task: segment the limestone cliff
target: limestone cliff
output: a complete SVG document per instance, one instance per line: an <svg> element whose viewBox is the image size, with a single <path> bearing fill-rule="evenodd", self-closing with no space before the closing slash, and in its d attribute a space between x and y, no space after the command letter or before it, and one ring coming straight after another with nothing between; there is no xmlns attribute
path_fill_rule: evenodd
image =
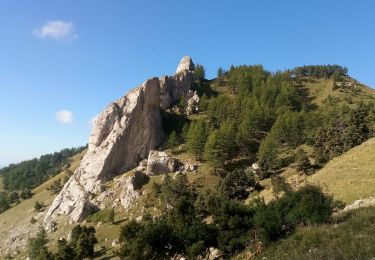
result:
<svg viewBox="0 0 375 260"><path fill-rule="evenodd" d="M50 230L54 228L56 216L61 215L69 215L73 222L81 221L96 208L94 197L104 190L103 183L121 173L135 167L139 161L147 157L150 150L157 148L164 139L164 134L160 112L160 108L166 109L183 98L188 98L188 94L194 83L194 65L190 57L185 56L181 61L174 76L164 76L160 78L154 78L147 80L140 86L130 91L127 95L112 103L102 112L95 123L90 137L88 150L76 171L53 202L46 215L44 222L45 227Z"/></svg>

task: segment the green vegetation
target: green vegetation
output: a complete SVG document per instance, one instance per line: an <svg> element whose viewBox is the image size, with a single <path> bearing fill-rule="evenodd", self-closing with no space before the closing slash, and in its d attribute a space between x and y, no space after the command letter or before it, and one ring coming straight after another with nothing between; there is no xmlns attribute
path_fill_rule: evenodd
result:
<svg viewBox="0 0 375 260"><path fill-rule="evenodd" d="M58 174L63 166L70 167L68 160L70 157L81 152L86 147L77 147L79 148L63 149L62 151L51 154L44 155L37 159L26 161L16 164L12 164L7 167L0 169L0 175L5 191L0 192L0 213L4 212L14 205L19 203L20 199L25 200L29 199L33 196L31 189L32 188L41 184L50 178ZM63 184L58 179L51 187L52 192L56 193L61 189ZM34 209L38 211L40 210Z"/></svg>
<svg viewBox="0 0 375 260"><path fill-rule="evenodd" d="M28 255L31 259L42 260L50 259L53 260L63 260L68 259L77 260L81 259L88 258L92 259L94 255L94 247L98 242L95 236L96 231L94 227L89 227L77 225L72 229L71 234L71 238L69 243L64 239L58 240L58 248L56 253L49 252L47 246L48 241L47 238L46 231L43 229L38 232L35 238L29 239L28 248Z"/></svg>
<svg viewBox="0 0 375 260"><path fill-rule="evenodd" d="M210 192L199 194L194 186L189 183L185 175L178 175L174 180L166 176L161 186L157 186L157 194L162 199L169 209L160 217L154 218L146 215L142 222L131 221L123 226L119 239L122 245L118 252L119 256L125 259L161 259L178 255L193 259L207 254L209 247L217 247L227 256L237 253L249 247L256 251L256 244L262 242L266 245L270 242L286 237L293 233L296 227L327 222L330 218L334 205L333 200L322 193L319 188L312 186L307 186L298 191L290 191L283 197L267 205L259 201L257 204L248 206L227 196L226 189L224 193ZM246 186L242 181L244 177L242 172L234 172L238 181ZM237 198L238 192L228 194ZM242 192L238 195L242 198ZM210 222L206 221L210 217Z"/></svg>
<svg viewBox="0 0 375 260"><path fill-rule="evenodd" d="M104 209L90 215L86 218L86 220L88 223L93 222L97 222L110 223L110 224L114 222L115 213L113 208L111 209Z"/></svg>
<svg viewBox="0 0 375 260"><path fill-rule="evenodd" d="M233 66L227 71L220 68L216 80L206 80L204 67L198 64L194 87L200 97L200 109L198 114L186 116L180 108L186 106L182 99L178 104L180 109L161 111L166 140L160 149L165 149L178 159L199 165L198 170L187 174L154 176L139 191L142 195L133 206L126 211L116 207L116 222L113 209L99 210L85 220L93 225L99 222L95 235L100 246L124 259L159 259L185 257L191 259L207 255L210 247L218 248L225 259L246 251L255 256L265 250L264 257L281 259L279 249L288 246L290 251L295 240L302 241L290 258L304 259L305 247L314 250L319 240L305 232L322 228L333 230L332 223L343 225L346 220L339 222L330 215L337 205L333 199L339 199L347 203L374 195L375 177L373 170L374 139L366 140L372 137L375 127L373 93L348 77L346 68L338 66L307 66L283 72L270 73L261 66ZM7 232L20 215L30 225L41 220L26 217L37 203L48 206L56 193L60 191L71 171L69 170L33 190L29 188L18 190L5 196L0 193L0 211L3 200L5 207L21 202L18 206L0 215L0 224ZM55 234L51 234L48 252L59 259L77 258L77 244L56 240L67 232L59 229ZM59 220L59 228L72 229L66 220ZM93 250L79 249L81 257L93 254ZM111 242L119 236L120 246L111 248ZM330 194L333 198L309 183L318 185ZM348 235L351 239L357 238L347 233L338 233L334 236ZM83 239L82 245L97 243ZM32 192L34 197L27 201L19 200L30 196ZM248 167L254 163L258 165L259 169ZM113 181L105 184L112 188ZM337 256L326 253L329 258ZM107 253L107 257L116 257Z"/></svg>
<svg viewBox="0 0 375 260"><path fill-rule="evenodd" d="M43 155L37 159L37 158L16 164L12 164L4 168L0 169L0 175L2 178L4 189L11 191L17 190L30 189L37 186L41 184L51 177L56 175L60 172L62 167L68 163L68 158L80 152L87 147L77 147L79 148L64 149L59 152L56 152L52 154Z"/></svg>
<svg viewBox="0 0 375 260"><path fill-rule="evenodd" d="M289 238L270 244L263 253L259 255L258 259L305 259L370 259L375 255L374 238L375 227L373 223L375 219L375 208L364 208L348 213L347 215L336 217L332 223L308 227L298 228L296 232Z"/></svg>

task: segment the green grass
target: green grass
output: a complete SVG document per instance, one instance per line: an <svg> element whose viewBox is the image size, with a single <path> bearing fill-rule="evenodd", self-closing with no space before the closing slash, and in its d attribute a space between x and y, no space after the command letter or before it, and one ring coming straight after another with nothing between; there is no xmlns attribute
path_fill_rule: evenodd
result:
<svg viewBox="0 0 375 260"><path fill-rule="evenodd" d="M332 223L323 225L303 228L299 228L290 238L271 244L267 248L257 259L350 259L373 259L375 256L375 208L364 208L349 213L344 216L336 217Z"/></svg>
<svg viewBox="0 0 375 260"><path fill-rule="evenodd" d="M63 178L69 173L64 171L32 190L33 195L32 198L23 201L19 204L0 214L0 234L8 234L15 235L21 233L26 239L36 233L43 220L44 213L38 213L34 211L34 204L38 201L46 205L45 210L50 206L55 196L51 192L47 190L55 180ZM77 167L85 151L76 155L71 158L71 164L69 168L70 171L74 171ZM7 238L11 237L8 235L3 236L4 240L0 240L0 250L4 253L8 246L2 242ZM31 218L35 218L38 220L33 224L30 223ZM21 254L16 257L24 256L26 254L21 250ZM62 228L61 230L65 233L69 229ZM55 237L63 233L54 233ZM1 252L0 255L4 255Z"/></svg>
<svg viewBox="0 0 375 260"><path fill-rule="evenodd" d="M342 201L346 203L353 203L355 200L367 198L375 195L375 162L374 158L375 150L375 138L373 138L354 148L340 156L333 159L323 168L313 175L308 178L308 182L322 186L326 191L334 196L334 198Z"/></svg>
<svg viewBox="0 0 375 260"><path fill-rule="evenodd" d="M350 91L352 90L347 88L345 89L339 89L333 90L333 85L334 83L332 79L313 79L310 81L306 78L303 84L307 88L309 93L312 98L312 102L317 105L321 105L323 100L329 96L336 98L342 102L346 98L350 97L354 103L361 101L369 101L375 99L375 91L369 87L361 84L352 79L347 79L347 81L351 83L357 90L356 92Z"/></svg>

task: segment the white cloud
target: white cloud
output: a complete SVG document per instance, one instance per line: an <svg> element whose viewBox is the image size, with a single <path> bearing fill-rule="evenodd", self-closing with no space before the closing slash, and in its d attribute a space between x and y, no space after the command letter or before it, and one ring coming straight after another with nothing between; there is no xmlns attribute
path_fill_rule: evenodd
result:
<svg viewBox="0 0 375 260"><path fill-rule="evenodd" d="M73 113L71 111L67 110L62 110L58 112L57 112L55 116L56 116L57 121L58 121L65 124L69 124L73 122Z"/></svg>
<svg viewBox="0 0 375 260"><path fill-rule="evenodd" d="M89 120L89 124L91 127L92 128L97 120L99 116L100 115L96 115L94 116Z"/></svg>
<svg viewBox="0 0 375 260"><path fill-rule="evenodd" d="M66 39L71 39L76 37L77 36L75 32L75 27L73 22L67 21L55 20L57 21L49 21L44 24L41 28L35 30L34 33L35 36L41 38L49 38L57 40Z"/></svg>

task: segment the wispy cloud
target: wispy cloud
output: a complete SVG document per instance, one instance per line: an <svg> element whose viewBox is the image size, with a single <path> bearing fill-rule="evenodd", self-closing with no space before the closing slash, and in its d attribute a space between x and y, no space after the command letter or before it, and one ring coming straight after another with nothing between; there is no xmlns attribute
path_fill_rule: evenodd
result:
<svg viewBox="0 0 375 260"><path fill-rule="evenodd" d="M60 122L61 123L65 124L69 124L73 122L73 113L71 111L67 110L62 110L58 112L57 112L55 116L56 116L56 120Z"/></svg>
<svg viewBox="0 0 375 260"><path fill-rule="evenodd" d="M99 115L97 115L93 116L89 121L89 125L91 126L92 129L95 123L98 119Z"/></svg>
<svg viewBox="0 0 375 260"><path fill-rule="evenodd" d="M75 31L75 26L73 22L69 21L55 20L57 21L49 21L45 23L42 27L35 30L34 29L34 34L35 36L43 39L48 38L50 38L56 40L68 39L72 39L77 37L77 35Z"/></svg>

